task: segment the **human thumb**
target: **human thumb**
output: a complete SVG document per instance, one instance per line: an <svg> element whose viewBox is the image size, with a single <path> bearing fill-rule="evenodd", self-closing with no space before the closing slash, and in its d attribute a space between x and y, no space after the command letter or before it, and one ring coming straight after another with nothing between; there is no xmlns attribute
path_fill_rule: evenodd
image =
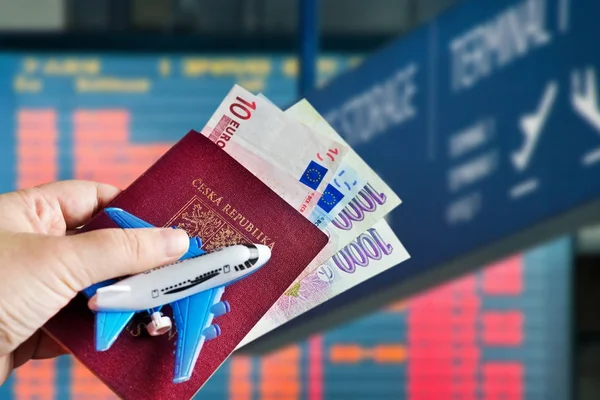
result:
<svg viewBox="0 0 600 400"><path fill-rule="evenodd" d="M138 273L176 261L188 250L189 238L186 232L182 229L162 228L141 228L139 229L101 229L61 238L66 243L67 254L62 257L66 271L72 279L73 286L79 291L95 283L109 279Z"/></svg>

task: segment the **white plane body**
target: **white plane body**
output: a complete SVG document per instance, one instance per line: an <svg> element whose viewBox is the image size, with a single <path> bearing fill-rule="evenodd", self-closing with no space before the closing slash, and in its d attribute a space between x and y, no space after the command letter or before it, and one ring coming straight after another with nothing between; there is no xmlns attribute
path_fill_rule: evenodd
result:
<svg viewBox="0 0 600 400"><path fill-rule="evenodd" d="M159 307L207 290L228 285L254 272L269 261L271 254L270 249L263 245L235 245L154 269L126 278L111 285L99 288L89 302L89 306L93 311L131 312Z"/></svg>

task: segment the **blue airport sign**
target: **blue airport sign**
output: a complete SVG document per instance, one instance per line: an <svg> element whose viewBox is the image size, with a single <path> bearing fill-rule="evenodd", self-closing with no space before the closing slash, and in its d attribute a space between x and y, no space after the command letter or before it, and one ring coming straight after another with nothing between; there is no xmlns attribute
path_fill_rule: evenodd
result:
<svg viewBox="0 0 600 400"><path fill-rule="evenodd" d="M412 282L426 275L434 276L441 267L533 227L597 200L600 196L600 105L597 100L600 89L600 53L598 49L600 2L593 0L467 0L368 58L361 65L308 95L307 99L399 195L404 202L388 216L390 224L411 255L410 259L299 317L263 339L265 343L278 336L294 335L308 331L315 318L326 324L341 316L340 309L353 307L358 299L376 297L385 288L410 286Z"/></svg>

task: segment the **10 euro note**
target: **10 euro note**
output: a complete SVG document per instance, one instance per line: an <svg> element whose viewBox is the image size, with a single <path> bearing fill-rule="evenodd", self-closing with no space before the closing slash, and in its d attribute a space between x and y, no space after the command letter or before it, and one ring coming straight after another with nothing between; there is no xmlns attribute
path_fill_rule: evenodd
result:
<svg viewBox="0 0 600 400"><path fill-rule="evenodd" d="M275 191L289 204L293 206L310 220L314 208L318 207L329 177L339 166L348 151L348 147L339 143L333 139L318 135L305 125L289 118L280 110L271 106L267 101L256 96L236 84L221 103L202 131L202 134L214 142ZM310 221L322 228L318 221Z"/></svg>
<svg viewBox="0 0 600 400"><path fill-rule="evenodd" d="M238 349L289 321L334 297L385 271L409 259L410 255L385 220L382 220L361 234L350 243L339 251L329 260L314 271L300 280L296 281L277 301L252 329L240 343Z"/></svg>

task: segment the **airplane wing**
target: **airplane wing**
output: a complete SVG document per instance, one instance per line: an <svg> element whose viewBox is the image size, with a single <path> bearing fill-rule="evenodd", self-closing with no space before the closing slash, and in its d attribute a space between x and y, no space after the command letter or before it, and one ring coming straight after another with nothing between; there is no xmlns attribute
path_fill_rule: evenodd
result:
<svg viewBox="0 0 600 400"><path fill-rule="evenodd" d="M119 208L110 207L104 210L110 218L122 228L152 228L154 226L143 220ZM202 243L201 239L198 237L191 237L188 250L179 260L183 260L201 255L205 253L205 251L201 249Z"/></svg>
<svg viewBox="0 0 600 400"><path fill-rule="evenodd" d="M131 312L97 312L95 315L95 343L97 351L104 351L109 349L132 318L135 313ZM97 289L111 284L117 282L117 279L111 279L93 285L83 290L83 292L87 298L91 298L96 293Z"/></svg>
<svg viewBox="0 0 600 400"><path fill-rule="evenodd" d="M228 301L221 302L220 299L224 291L224 287L220 287L205 291L172 303L173 314L177 330L177 338L175 359L174 384L189 380L205 340L210 340L220 335L220 328L212 323L213 318L222 315L230 310Z"/></svg>
<svg viewBox="0 0 600 400"><path fill-rule="evenodd" d="M96 315L95 327L96 331L95 344L97 351L104 351L109 349L116 340L120 334L125 328L134 315L134 312L98 312Z"/></svg>

